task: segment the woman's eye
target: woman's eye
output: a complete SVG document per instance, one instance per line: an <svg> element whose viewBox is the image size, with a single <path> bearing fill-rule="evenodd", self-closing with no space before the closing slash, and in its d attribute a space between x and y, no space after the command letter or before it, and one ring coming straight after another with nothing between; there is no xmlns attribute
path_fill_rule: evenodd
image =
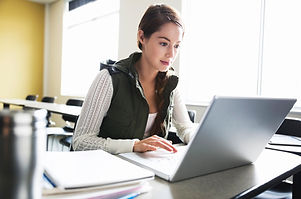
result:
<svg viewBox="0 0 301 199"><path fill-rule="evenodd" d="M169 45L165 42L160 42L160 45L162 46L166 46Z"/></svg>
<svg viewBox="0 0 301 199"><path fill-rule="evenodd" d="M174 46L176 49L180 48L180 45L178 44Z"/></svg>

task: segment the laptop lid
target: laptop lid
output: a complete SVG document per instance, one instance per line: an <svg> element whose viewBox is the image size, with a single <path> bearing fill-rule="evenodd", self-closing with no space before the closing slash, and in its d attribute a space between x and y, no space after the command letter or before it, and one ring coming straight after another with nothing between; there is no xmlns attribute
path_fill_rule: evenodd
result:
<svg viewBox="0 0 301 199"><path fill-rule="evenodd" d="M208 107L200 123L196 133L188 145L186 153L183 157L170 181L176 181L188 178L202 175L235 167L240 166L254 162L263 150L270 139L277 130L295 103L296 99L273 98L255 97L231 97L215 96Z"/></svg>

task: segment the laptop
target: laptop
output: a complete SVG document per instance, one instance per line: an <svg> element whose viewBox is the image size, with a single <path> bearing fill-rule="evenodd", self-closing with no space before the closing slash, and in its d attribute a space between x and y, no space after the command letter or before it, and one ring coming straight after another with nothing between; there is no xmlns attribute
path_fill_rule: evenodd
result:
<svg viewBox="0 0 301 199"><path fill-rule="evenodd" d="M128 153L120 154L120 157L138 165L151 170L158 176L168 181L173 182L207 174L232 168L252 163L257 159L273 135L277 130L295 103L297 99L277 98L251 97L236 97L214 96L188 145L177 147L178 152L174 153L169 152L159 149L155 151L142 153Z"/></svg>

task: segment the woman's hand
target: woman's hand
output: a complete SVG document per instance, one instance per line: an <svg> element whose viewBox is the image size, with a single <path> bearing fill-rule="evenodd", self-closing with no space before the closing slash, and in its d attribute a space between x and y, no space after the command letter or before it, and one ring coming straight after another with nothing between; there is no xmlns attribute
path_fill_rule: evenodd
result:
<svg viewBox="0 0 301 199"><path fill-rule="evenodd" d="M161 148L171 152L177 152L176 148L173 145L172 147L172 142L160 137L156 135L154 135L152 136L147 138L140 141L136 141L134 145L133 150L135 152L140 152L153 151L158 149L156 148Z"/></svg>

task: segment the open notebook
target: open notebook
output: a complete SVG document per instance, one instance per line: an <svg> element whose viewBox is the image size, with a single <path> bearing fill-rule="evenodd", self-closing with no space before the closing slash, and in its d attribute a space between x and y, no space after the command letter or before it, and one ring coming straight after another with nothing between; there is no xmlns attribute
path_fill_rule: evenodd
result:
<svg viewBox="0 0 301 199"><path fill-rule="evenodd" d="M279 127L295 103L296 99L273 98L253 97L231 97L215 96L206 111L196 131L194 136L187 146L179 147L177 153L171 153L160 149L156 151L143 153L128 153L120 154L121 157L131 162L154 171L156 175L170 181L177 181L214 172L248 164L254 162L263 150L270 139Z"/></svg>
<svg viewBox="0 0 301 199"><path fill-rule="evenodd" d="M130 183L152 179L154 178L154 173L121 159L102 150L95 150L93 151L69 152L46 152L43 162L44 162L44 175L57 187L63 189L71 189L92 187L99 186L110 186L116 184L123 184Z"/></svg>

